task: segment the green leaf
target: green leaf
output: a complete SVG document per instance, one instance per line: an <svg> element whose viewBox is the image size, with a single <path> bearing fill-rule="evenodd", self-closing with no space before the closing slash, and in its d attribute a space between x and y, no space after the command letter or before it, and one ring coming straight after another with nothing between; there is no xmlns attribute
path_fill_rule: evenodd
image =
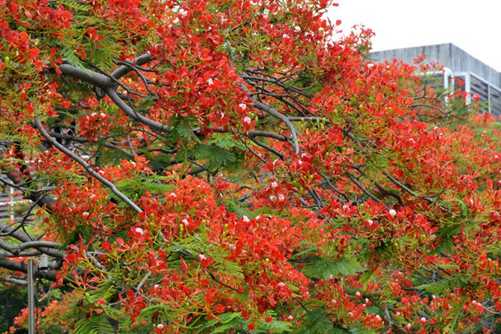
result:
<svg viewBox="0 0 501 334"><path fill-rule="evenodd" d="M235 200L227 200L226 202L225 200L225 205L228 210L232 212L234 212L239 216L241 217L246 216L250 218L253 218L258 215L252 211L244 206L239 201Z"/></svg>
<svg viewBox="0 0 501 334"><path fill-rule="evenodd" d="M361 327L356 327L354 328L350 328L349 333L354 334L375 334L378 332L372 329L369 329Z"/></svg>
<svg viewBox="0 0 501 334"><path fill-rule="evenodd" d="M115 47L116 43L115 39L110 36L106 36L99 42L97 47L93 48L93 63L99 68L106 71L112 69L114 65L114 60L118 59L120 55L119 49Z"/></svg>
<svg viewBox="0 0 501 334"><path fill-rule="evenodd" d="M446 334L451 334L456 333L457 322L463 313L462 310L459 310L454 317L454 319L443 329L443 333Z"/></svg>
<svg viewBox="0 0 501 334"><path fill-rule="evenodd" d="M69 9L71 9L75 11L88 12L90 8L89 5L86 4L79 1L71 0L59 0L61 4L62 4Z"/></svg>
<svg viewBox="0 0 501 334"><path fill-rule="evenodd" d="M381 316L383 315L383 312L379 307L375 306L370 306L365 309L365 311L368 313L373 314L377 314Z"/></svg>
<svg viewBox="0 0 501 334"><path fill-rule="evenodd" d="M229 329L237 328L241 325L243 320L241 317L240 313L225 313L220 316L220 322L221 324L215 327L212 331L212 333L227 333Z"/></svg>
<svg viewBox="0 0 501 334"><path fill-rule="evenodd" d="M238 278L243 280L245 277L243 273L243 271L241 267L238 263L231 261L228 260L223 257L219 258L219 257L215 259L216 263L215 262L214 266L218 271L223 272L227 275L231 275Z"/></svg>
<svg viewBox="0 0 501 334"><path fill-rule="evenodd" d="M163 304L155 304L157 305L152 305L145 308L141 310L141 312L138 318L140 319L144 319L150 321L154 315L159 315L161 320L168 321L172 312L167 305Z"/></svg>
<svg viewBox="0 0 501 334"><path fill-rule="evenodd" d="M208 142L210 144L212 144L227 150L235 149L236 148L241 150L245 150L246 148L244 144L240 141L235 139L233 135L229 133L217 133L212 136Z"/></svg>
<svg viewBox="0 0 501 334"><path fill-rule="evenodd" d="M72 65L76 67L84 69L85 67L83 63L80 59L75 53L73 49L70 47L66 47L62 49L62 59Z"/></svg>
<svg viewBox="0 0 501 334"><path fill-rule="evenodd" d="M459 199L455 199L454 202L457 202L460 208L461 212L461 217L468 217L469 213L469 211L468 207L463 201Z"/></svg>
<svg viewBox="0 0 501 334"><path fill-rule="evenodd" d="M268 333L273 333L277 334L284 333L290 333L292 330L291 324L288 322L276 320L274 320L269 323L265 322L260 324L257 329L258 332L263 331L261 332Z"/></svg>
<svg viewBox="0 0 501 334"><path fill-rule="evenodd" d="M143 176L134 178L124 179L116 183L117 188L124 193L130 197L134 200L139 198L146 192L154 194L160 194L172 191L174 186L170 184L162 183L162 177L147 177Z"/></svg>
<svg viewBox="0 0 501 334"><path fill-rule="evenodd" d="M207 161L207 168L211 171L215 171L223 167L231 167L235 165L239 160L236 154L215 145L200 144L196 146L195 153L194 151L196 159L203 160Z"/></svg>
<svg viewBox="0 0 501 334"><path fill-rule="evenodd" d="M349 332L339 327L335 327L328 317L328 316L324 309L317 309L307 313L304 319L300 328L293 332L295 334L327 334L325 333L334 334L345 334Z"/></svg>
<svg viewBox="0 0 501 334"><path fill-rule="evenodd" d="M93 317L88 319L82 319L77 322L75 328L74 334L113 334L115 333L114 329L106 317L102 316Z"/></svg>
<svg viewBox="0 0 501 334"><path fill-rule="evenodd" d="M243 327L244 322L242 318L240 313L233 312L231 313L225 313L220 315L215 319L208 321L201 327L195 329L195 333L207 333L210 329L210 333L228 333L231 329L235 329Z"/></svg>
<svg viewBox="0 0 501 334"><path fill-rule="evenodd" d="M85 297L86 301L90 304L94 304L100 299L108 300L116 294L116 288L110 283L106 283L102 285L97 289L90 292L85 292Z"/></svg>
<svg viewBox="0 0 501 334"><path fill-rule="evenodd" d="M457 233L461 232L462 226L461 224L453 223L454 224L447 225L439 229L437 233L437 235L441 238L441 242L440 243L435 250L436 253L443 253L449 251L454 245L453 241L452 240L454 235L459 234Z"/></svg>
<svg viewBox="0 0 501 334"><path fill-rule="evenodd" d="M172 134L174 141L181 140L187 142L200 142L199 138L195 134L193 130L197 126L195 118L185 117L177 117L172 120L172 125L173 129Z"/></svg>
<svg viewBox="0 0 501 334"><path fill-rule="evenodd" d="M351 257L346 257L342 259L337 261L322 258L318 258L306 264L303 269L304 274L311 278L323 279L327 279L332 276L344 275L351 275L365 271L365 269L355 258Z"/></svg>
<svg viewBox="0 0 501 334"><path fill-rule="evenodd" d="M423 290L433 294L442 294L446 292L450 291L455 288L463 286L468 281L461 278L462 277L455 276L455 277L443 279L435 282L420 285L415 287L416 289Z"/></svg>

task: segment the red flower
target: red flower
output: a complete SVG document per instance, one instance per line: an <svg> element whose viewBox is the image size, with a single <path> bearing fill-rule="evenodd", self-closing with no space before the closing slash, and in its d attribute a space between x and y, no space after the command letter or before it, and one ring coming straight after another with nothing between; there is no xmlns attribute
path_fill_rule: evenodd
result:
<svg viewBox="0 0 501 334"><path fill-rule="evenodd" d="M212 258L207 256L203 254L199 254L198 257L199 260L203 268L206 268L211 265L215 261Z"/></svg>
<svg viewBox="0 0 501 334"><path fill-rule="evenodd" d="M93 27L89 27L88 29L87 27L86 33L92 41L97 42L101 40L102 40L102 36L98 34L97 29Z"/></svg>

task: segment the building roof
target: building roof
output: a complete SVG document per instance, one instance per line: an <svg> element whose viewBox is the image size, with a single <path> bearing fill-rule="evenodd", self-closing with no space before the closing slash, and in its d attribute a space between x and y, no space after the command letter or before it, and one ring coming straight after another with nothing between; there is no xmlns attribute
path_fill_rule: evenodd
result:
<svg viewBox="0 0 501 334"><path fill-rule="evenodd" d="M375 61L380 61L398 59L411 64L414 59L422 55L426 57L425 62L436 62L450 69L455 73L466 72L470 72L485 80L493 85L497 87L501 87L501 75L498 71L474 57L462 49L451 43L439 44L388 50L372 52L369 56Z"/></svg>

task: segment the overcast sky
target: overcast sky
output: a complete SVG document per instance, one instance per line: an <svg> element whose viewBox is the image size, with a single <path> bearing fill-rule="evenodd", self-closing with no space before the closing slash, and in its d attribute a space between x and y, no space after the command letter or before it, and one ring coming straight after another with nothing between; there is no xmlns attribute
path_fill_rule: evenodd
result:
<svg viewBox="0 0 501 334"><path fill-rule="evenodd" d="M362 24L374 30L376 34L373 45L374 50L381 50L450 42L455 44L483 62L501 72L501 0L477 0L473 1L459 0L338 0L340 5L332 13L332 19L341 19L345 30L355 24Z"/></svg>

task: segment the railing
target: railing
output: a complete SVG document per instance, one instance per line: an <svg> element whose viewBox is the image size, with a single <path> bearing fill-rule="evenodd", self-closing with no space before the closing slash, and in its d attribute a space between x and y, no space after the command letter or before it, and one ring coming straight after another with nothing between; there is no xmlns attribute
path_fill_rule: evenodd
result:
<svg viewBox="0 0 501 334"><path fill-rule="evenodd" d="M501 115L501 89L475 74L470 72L458 72L454 73L454 77L463 77L465 81L465 92L468 93L466 103L469 104L471 103L473 95L477 95L481 103L480 107L482 112L487 112L491 113L495 115Z"/></svg>
<svg viewBox="0 0 501 334"><path fill-rule="evenodd" d="M31 201L23 197L21 192L10 186L5 186L3 191L0 191L0 222L20 222L24 220L26 222L33 220L33 214L25 218L25 212L23 210L19 210L21 204L26 204L30 205Z"/></svg>
<svg viewBox="0 0 501 334"><path fill-rule="evenodd" d="M483 112L488 112L497 115L501 115L501 89L475 74L470 72L454 72L448 68L445 68L441 71L431 71L423 73L417 75L434 77L437 78L443 76L433 84L451 92L459 90L466 92L465 102L468 106L472 101L472 96L478 96L480 103L480 110ZM463 81L461 87L456 87L456 79L462 79ZM446 101L447 103L447 97L445 97Z"/></svg>

